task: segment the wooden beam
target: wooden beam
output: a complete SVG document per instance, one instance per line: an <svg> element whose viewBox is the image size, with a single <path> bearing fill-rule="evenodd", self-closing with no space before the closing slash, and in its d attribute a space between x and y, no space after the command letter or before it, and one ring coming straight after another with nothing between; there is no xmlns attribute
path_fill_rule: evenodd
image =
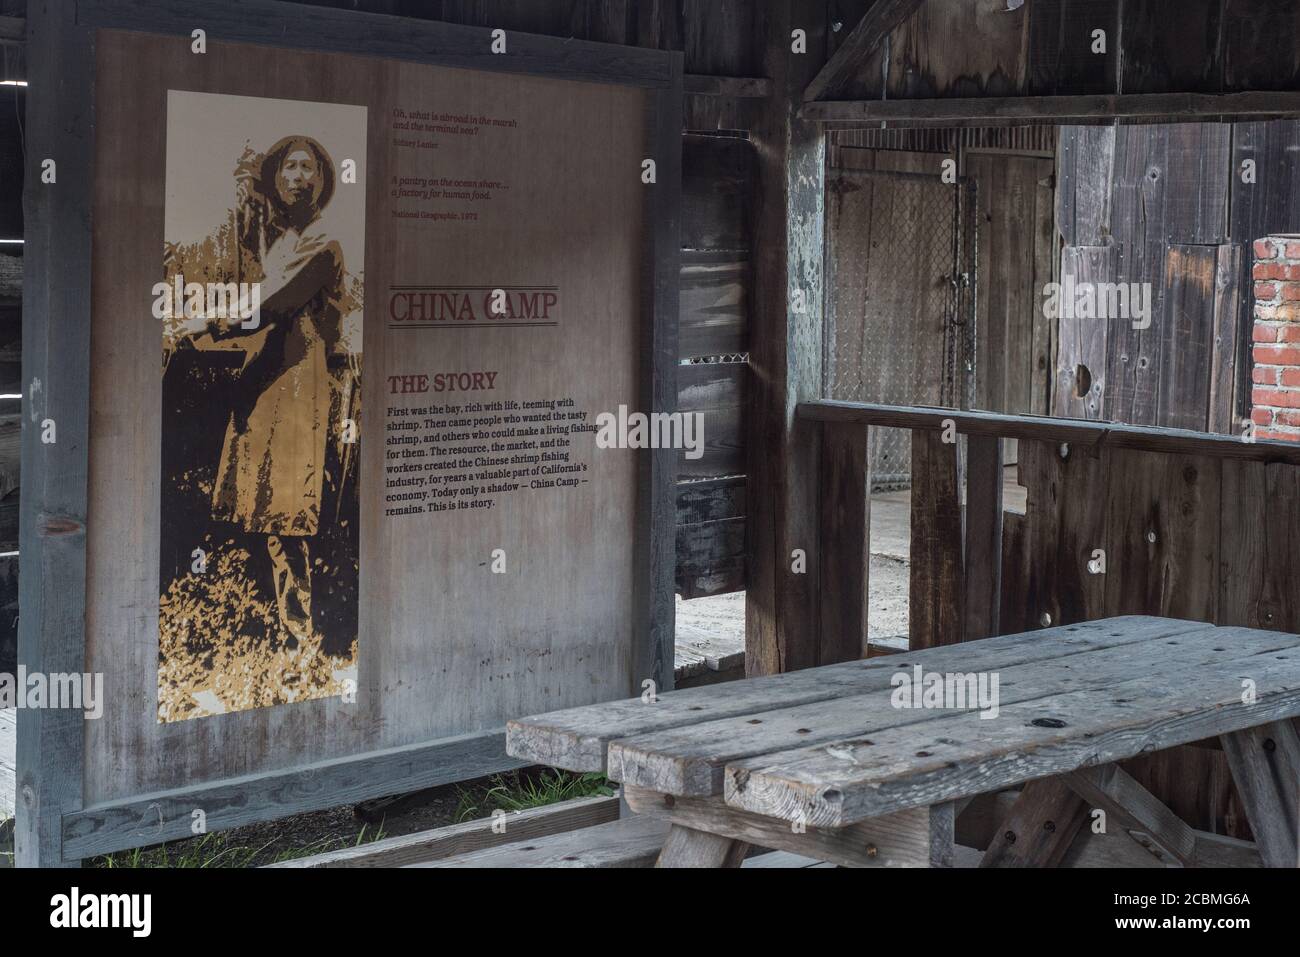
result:
<svg viewBox="0 0 1300 957"><path fill-rule="evenodd" d="M1080 769L1064 776L1066 783L1082 798L1103 811L1127 830L1138 830L1150 836L1183 866L1196 866L1197 841L1195 831L1139 783L1114 763L1104 766Z"/></svg>
<svg viewBox="0 0 1300 957"><path fill-rule="evenodd" d="M631 786L624 789L629 807L636 813L751 845L787 851L846 867L951 867L954 813L951 804L912 809L839 829L793 828L783 820L730 808L718 797L680 797Z"/></svg>
<svg viewBox="0 0 1300 957"><path fill-rule="evenodd" d="M772 88L772 81L764 77L739 77L686 74L683 78L684 92L689 95L763 99L771 96Z"/></svg>
<svg viewBox="0 0 1300 957"><path fill-rule="evenodd" d="M1300 868L1300 737L1293 722L1284 720L1220 736L1224 751L1265 867Z"/></svg>
<svg viewBox="0 0 1300 957"><path fill-rule="evenodd" d="M834 55L805 89L803 95L805 101L819 100L826 92L849 78L864 65L868 56L893 30L920 8L924 0L877 0L845 39Z"/></svg>
<svg viewBox="0 0 1300 957"><path fill-rule="evenodd" d="M958 643L963 640L965 583L963 545L965 539L962 494L962 453L957 441L945 442L942 432L913 432L911 444L912 484L910 511L909 649L914 650Z"/></svg>
<svg viewBox="0 0 1300 957"><path fill-rule="evenodd" d="M737 868L741 866L748 850L747 843L675 823L670 825L669 833L655 866L659 868Z"/></svg>
<svg viewBox="0 0 1300 957"><path fill-rule="evenodd" d="M819 535L817 429L803 428L794 420L797 403L821 395L822 376L825 137L821 128L798 117L799 96L825 58L826 48L825 4L816 0L782 0L756 5L764 39L763 72L773 80L772 96L760 104L753 134L757 159L755 226L753 241L754 290L750 361L752 373L747 426L749 501L747 528L746 652L748 674L768 674L818 665ZM791 54L790 35L795 27L808 30L808 53ZM806 568L794 561L796 551L807 556Z"/></svg>
<svg viewBox="0 0 1300 957"><path fill-rule="evenodd" d="M868 427L830 424L823 427L820 476L821 540L820 566L828 572L822 576L820 611L821 646L819 665L867 657L870 554L870 471L868 459Z"/></svg>
<svg viewBox="0 0 1300 957"><path fill-rule="evenodd" d="M986 97L805 102L801 115L806 119L829 123L936 123L953 124L1035 120L1060 123L1117 118L1193 122L1226 117L1275 117L1300 115L1300 91L1253 91L1227 94L1182 93L1054 96Z"/></svg>
<svg viewBox="0 0 1300 957"><path fill-rule="evenodd" d="M969 435L988 435L1099 448L1123 448L1300 465L1300 444L1271 440L1246 441L1240 437L1187 430L1125 425L1084 420L861 403L830 400L818 400L800 403L798 417L811 421L853 423L896 428L938 430L944 428L944 420L953 420L959 433Z"/></svg>
<svg viewBox="0 0 1300 957"><path fill-rule="evenodd" d="M659 54L668 64L667 86L645 96L645 122L647 143L654 152L659 173L652 198L647 201L641 260L642 287L651 293L642 297L639 337L638 373L642 407L672 415L677 407L679 280L682 168L682 53ZM634 560L634 627L628 688L641 689L645 680L652 680L660 691L671 690L674 677L675 570L676 558L676 487L679 465L675 449L648 450L637 462L637 501Z"/></svg>
<svg viewBox="0 0 1300 957"><path fill-rule="evenodd" d="M365 844L269 865L268 868L289 869L355 867L364 868L397 867L443 859L510 843L522 842L608 823L619 819L620 802L618 796L581 798L507 814L504 818L490 817L380 840Z"/></svg>
<svg viewBox="0 0 1300 957"><path fill-rule="evenodd" d="M139 846L190 837L192 809L203 807L209 832L356 802L397 792L419 790L524 766L527 762L505 756L504 730L495 730L324 761L300 767L221 780L95 805L63 816L62 835L64 858L85 858ZM82 722L81 713L72 712Z"/></svg>
<svg viewBox="0 0 1300 957"><path fill-rule="evenodd" d="M1001 576L1003 556L1003 440L997 437L972 435L968 437L966 470L967 496L965 510L964 603L964 641L977 640L1000 634Z"/></svg>
<svg viewBox="0 0 1300 957"><path fill-rule="evenodd" d="M1002 824L980 862L980 868L1054 867L1060 864L1086 820L1087 808L1084 801L1057 777L1027 782L1007 819Z"/></svg>
<svg viewBox="0 0 1300 957"><path fill-rule="evenodd" d="M24 192L25 225L22 366L28 428L22 429L20 525L21 576L18 660L32 673L82 674L85 670L86 618L86 534L89 412L92 165L94 156L93 101L93 47L89 32L76 24L74 0L32 0L28 5L27 34L31 83L43 93L29 98L26 117L27 173ZM67 853L60 824L63 815L81 808L85 718L78 709L21 709L17 726L15 863L19 866L55 867L74 862L79 855ZM43 184L36 170L45 157L58 161L58 184ZM57 441L42 443L40 422L53 421Z"/></svg>

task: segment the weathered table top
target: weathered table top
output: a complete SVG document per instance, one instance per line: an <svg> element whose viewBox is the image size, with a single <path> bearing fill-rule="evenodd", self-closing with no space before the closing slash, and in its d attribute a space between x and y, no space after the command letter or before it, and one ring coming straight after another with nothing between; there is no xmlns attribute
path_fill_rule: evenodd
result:
<svg viewBox="0 0 1300 957"><path fill-rule="evenodd" d="M928 806L1300 715L1300 636L1152 617L1122 617L663 694L653 702L631 699L519 719L508 725L507 750L515 757L577 771L601 771L630 787L686 797L720 796L733 808L819 827L840 827L905 809ZM920 707L901 681L953 673L982 675L987 691L997 679L997 710Z"/></svg>

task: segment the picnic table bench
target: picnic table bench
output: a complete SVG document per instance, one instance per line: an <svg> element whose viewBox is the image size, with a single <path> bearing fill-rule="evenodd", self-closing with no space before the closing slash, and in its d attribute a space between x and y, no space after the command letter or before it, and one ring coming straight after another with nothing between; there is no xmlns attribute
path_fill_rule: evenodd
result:
<svg viewBox="0 0 1300 957"><path fill-rule="evenodd" d="M981 866L1054 866L1098 811L1106 812L1109 829L1144 833L1178 863L1191 867L1211 860L1204 839L1115 763L1139 754L1217 737L1224 749L1264 866L1300 866L1297 838L1300 804L1300 639L1298 635L1153 617L1108 619L543 714L509 722L506 749L514 757L579 772L601 771L620 783L630 809L670 824L657 866L738 866L750 844L847 866L952 866L955 816L975 796L1021 786L1020 796L980 861ZM968 699L982 674L987 690L996 676L996 709ZM925 699L926 675L943 675L950 697ZM921 679L920 698L907 686Z"/></svg>

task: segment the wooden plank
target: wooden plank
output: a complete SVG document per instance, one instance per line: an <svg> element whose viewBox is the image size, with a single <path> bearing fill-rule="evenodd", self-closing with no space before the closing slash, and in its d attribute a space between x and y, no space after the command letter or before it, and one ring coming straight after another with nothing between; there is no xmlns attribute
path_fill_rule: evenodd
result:
<svg viewBox="0 0 1300 957"><path fill-rule="evenodd" d="M964 571L964 628L963 639L967 641L991 637L1000 633L1003 511L1003 451L1001 438L971 435L968 439L966 477L967 481Z"/></svg>
<svg viewBox="0 0 1300 957"><path fill-rule="evenodd" d="M837 94L840 99L927 97L1005 96L1026 93L1028 66L1026 55L1031 11L1026 4L1011 7L998 0L977 0L965 3L927 3L893 31L854 84L845 84ZM875 82L877 76L883 76L884 88Z"/></svg>
<svg viewBox="0 0 1300 957"><path fill-rule="evenodd" d="M642 408L654 413L675 413L677 401L680 230L682 221L682 99L681 95L682 55L668 55L666 86L645 99L646 142L656 155L658 177L646 206L641 261L642 288L649 292L641 297L640 350L637 358ZM634 534L634 608L630 684L636 688L649 679L659 689L671 689L674 676L674 636L675 602L673 590L676 563L675 494L679 464L673 448L658 448L643 453L637 463L637 507Z"/></svg>
<svg viewBox="0 0 1300 957"><path fill-rule="evenodd" d="M1120 56L1119 0L1033 0L1028 4L1030 19L1029 55L1030 79L1029 91L1036 94L1082 93L1102 93L1115 91L1116 65ZM1092 32L1104 28L1108 41L1106 54L1094 54Z"/></svg>
<svg viewBox="0 0 1300 957"><path fill-rule="evenodd" d="M1222 658L1189 666L1152 660L1141 678L1114 683L1105 689L1069 692L1001 706L997 735L977 715L966 712L872 734L869 744L855 739L733 762L726 768L724 794L729 805L794 821L799 816L818 826L842 826L868 817L1005 787L1015 783L1109 762L1300 714L1300 637L1223 628ZM1245 674L1256 680L1259 691L1254 703L1242 703L1239 676Z"/></svg>
<svg viewBox="0 0 1300 957"><path fill-rule="evenodd" d="M714 250L747 251L752 230L750 220L750 202L755 164L754 147L748 140L738 137L689 134L682 137L682 212L681 247L688 250Z"/></svg>
<svg viewBox="0 0 1300 957"><path fill-rule="evenodd" d="M742 516L686 525L678 525L676 535L675 591L683 600L742 591L745 587L745 539L746 519Z"/></svg>
<svg viewBox="0 0 1300 957"><path fill-rule="evenodd" d="M656 868L737 868L741 866L749 847L744 842L676 823L671 823L666 840L655 864Z"/></svg>
<svg viewBox="0 0 1300 957"><path fill-rule="evenodd" d="M794 830L785 822L728 807L718 798L681 797L630 786L624 791L628 804L636 813L757 846L794 853L846 867L926 867L931 865L932 833L945 827L944 811L920 808L863 822L848 828Z"/></svg>
<svg viewBox="0 0 1300 957"><path fill-rule="evenodd" d="M75 8L71 0L33 0L26 9L30 83L48 92L27 102L26 137L29 158L57 157L61 176L56 189L28 174L24 192L25 229L22 364L26 383L24 411L32 418L22 437L23 492L20 507L20 544L24 573L20 580L19 659L31 672L77 674L85 671L86 537L90 352L91 231L87 211L92 207L93 113L93 52L89 32L74 25ZM15 863L19 866L57 866L77 860L64 845L59 819L81 807L85 720L79 710L69 709L24 709L17 727L17 766L22 768L15 831ZM43 444L39 424L53 419L59 441Z"/></svg>
<svg viewBox="0 0 1300 957"><path fill-rule="evenodd" d="M1123 828L1139 830L1149 835L1176 860L1184 866L1195 866L1196 840L1195 832L1165 805L1118 766L1112 765L1082 769L1063 775L1064 782L1093 808L1100 809Z"/></svg>
<svg viewBox="0 0 1300 957"><path fill-rule="evenodd" d="M1226 0L1223 16L1223 89L1228 90L1269 89L1295 89L1300 86L1300 47L1294 41L1300 29L1300 11L1292 5L1278 5L1265 0Z"/></svg>
<svg viewBox="0 0 1300 957"><path fill-rule="evenodd" d="M1059 343L1056 364L1053 413L1064 417L1092 420L1102 419L1107 398L1108 360L1107 334L1111 323L1100 319L1079 317L1078 310L1061 308L1058 312ZM1094 284L1114 281L1118 264L1118 248L1113 246L1067 246L1061 251L1062 297L1072 287L1078 289L1081 283Z"/></svg>
<svg viewBox="0 0 1300 957"><path fill-rule="evenodd" d="M727 478L690 482L680 482L677 486L677 526L683 526L733 518L743 518L746 511L746 480L742 475Z"/></svg>
<svg viewBox="0 0 1300 957"><path fill-rule="evenodd" d="M1162 426L1210 432L1210 412L1216 325L1215 317L1218 247L1170 245L1166 252L1164 284L1165 307L1160 328L1160 359L1155 421Z"/></svg>
<svg viewBox="0 0 1300 957"><path fill-rule="evenodd" d="M983 868L1052 867L1059 865L1087 819L1088 809L1083 800L1058 778L1048 778L1028 782L981 859L979 866Z"/></svg>
<svg viewBox="0 0 1300 957"><path fill-rule="evenodd" d="M771 81L764 77L737 77L688 74L684 76L684 92L689 95L728 97L752 99L762 99L771 96Z"/></svg>
<svg viewBox="0 0 1300 957"><path fill-rule="evenodd" d="M1222 72L1221 51L1223 0L1183 0L1175 17L1169 17L1169 6L1157 0L1125 0L1120 4L1121 24L1116 43L1123 42L1121 89L1128 93L1161 93L1174 91L1217 92L1222 88Z"/></svg>
<svg viewBox="0 0 1300 957"><path fill-rule="evenodd" d="M867 11L853 30L840 44L836 52L804 90L801 97L806 101L818 100L826 96L835 96L840 85L852 79L862 68L866 59L894 28L902 23L922 6L924 0L878 0Z"/></svg>
<svg viewBox="0 0 1300 957"><path fill-rule="evenodd" d="M614 740L721 719L817 702L875 687L886 687L900 666L896 655L862 662L847 662L800 674L766 676L720 686L687 690L661 695L652 703L636 698L515 719L507 724L507 752L523 761L580 771L606 771L608 744ZM1156 619L1138 618L1088 622L1066 628L1003 636L983 641L978 650L990 661L1041 660L1126 641L1159 640L1186 630L1189 623ZM930 667L960 669L969 659L970 649L951 647L929 651Z"/></svg>
<svg viewBox="0 0 1300 957"><path fill-rule="evenodd" d="M1210 383L1207 431L1230 435L1241 434L1246 422L1237 422L1237 399L1238 363L1245 363L1246 343L1238 341L1236 330L1241 308L1244 249L1239 243L1220 245L1216 250L1213 306L1212 311L1212 346L1209 371ZM1244 298L1253 300L1253 295Z"/></svg>
<svg viewBox="0 0 1300 957"><path fill-rule="evenodd" d="M670 828L654 819L633 817L582 829L494 847L436 861L406 865L419 868L507 868L642 868L653 866Z"/></svg>
<svg viewBox="0 0 1300 957"><path fill-rule="evenodd" d="M745 557L744 553L746 480L742 476L721 479L679 483L677 487L677 550L675 587L677 594L686 599L734 592L745 588ZM679 639L676 650L680 653L681 643Z"/></svg>
<svg viewBox="0 0 1300 957"><path fill-rule="evenodd" d="M581 798L510 813L498 824L495 816L380 840L339 850L269 865L273 868L399 867L436 860L510 843L524 842L559 833L565 833L618 820L620 803L618 796Z"/></svg>
<svg viewBox="0 0 1300 957"><path fill-rule="evenodd" d="M912 680L919 662L930 660L909 652L889 675L889 685L862 686L832 699L620 738L609 745L608 775L625 784L680 795L710 795L722 792L726 765L794 749L807 749L823 743L874 738L876 734L931 720L935 709L920 707L898 708L895 688L901 674ZM958 673L976 678L978 673L999 673L999 705L1006 705L1068 690L1101 689L1125 679L1150 652L1151 640L1135 640L1121 631L1111 646L1074 655L1036 658L1037 647L1028 658L1009 661L1001 654L985 660L981 648L969 649ZM1212 662L1221 657L1219 636L1210 628L1186 624L1175 635L1182 660ZM966 684L966 709L978 710L975 687ZM1277 641L1269 637L1260 640L1270 645ZM1156 646L1163 653L1163 641Z"/></svg>
<svg viewBox="0 0 1300 957"><path fill-rule="evenodd" d="M1204 456L1163 456L1113 448L1109 454L1105 541L1106 559L1106 609L1109 614L1161 614L1203 621L1217 621L1219 582L1221 502L1221 462Z"/></svg>
<svg viewBox="0 0 1300 957"><path fill-rule="evenodd" d="M1061 128L1058 148L1059 181L1056 195L1059 230L1067 246L1105 246L1111 234L1111 209L1116 148L1117 126L1065 126Z"/></svg>
<svg viewBox="0 0 1300 957"><path fill-rule="evenodd" d="M870 504L871 478L868 457L868 428L854 425L828 425L823 427L819 499L821 503L821 567L828 573L823 577L819 611L821 616L818 664L822 665L865 658L867 651L870 562Z"/></svg>
<svg viewBox="0 0 1300 957"><path fill-rule="evenodd" d="M192 809L204 808L209 833L269 819L344 805L399 792L419 790L523 766L525 762L505 756L502 731L496 730L321 762L297 768L218 781L96 805L63 815L62 826L64 853L68 859L96 856L132 847L190 837Z"/></svg>
<svg viewBox="0 0 1300 957"><path fill-rule="evenodd" d="M1300 521L1300 470L1296 466L1253 462L1223 461L1221 502L1223 506L1220 522L1220 563L1218 621L1223 624L1282 630L1300 630L1300 594L1294 586L1300 575L1300 541L1291 533Z"/></svg>
<svg viewBox="0 0 1300 957"><path fill-rule="evenodd" d="M1057 324L1046 313L1041 295L1048 283L1060 281L1060 246L1055 219L1057 179L1052 162L1049 158L1038 165L1038 171L1046 174L1034 182L1033 296L1029 299L1032 311L1031 378L1030 404L1023 411L1032 414L1051 414L1052 408L1053 372L1059 334Z"/></svg>
<svg viewBox="0 0 1300 957"><path fill-rule="evenodd" d="M896 428L942 430L946 419L952 419L960 433L994 435L1010 438L1047 441L1087 447L1103 446L1113 449L1129 449L1296 464L1300 464L1300 445L1273 440L1264 440L1248 443L1232 437L1185 430L1091 422L1070 419L1025 416L827 400L809 400L799 403L798 416L809 421L850 422Z"/></svg>
<svg viewBox="0 0 1300 957"><path fill-rule="evenodd" d="M1283 720L1222 735L1221 741L1265 866L1293 868L1300 867L1300 736L1293 721Z"/></svg>
<svg viewBox="0 0 1300 957"><path fill-rule="evenodd" d="M1172 868L1180 865L1146 834L1119 830L1097 835L1085 830L1080 835L1065 856L1060 866L1074 868ZM1200 868L1258 868L1263 865L1254 843L1194 829L1197 851L1193 866Z"/></svg>
<svg viewBox="0 0 1300 957"><path fill-rule="evenodd" d="M794 869L833 868L837 865L783 851L775 851L767 853L760 853L746 859L742 866L744 868L755 868L774 869L785 868Z"/></svg>
<svg viewBox="0 0 1300 957"><path fill-rule="evenodd" d="M560 78L659 88L674 84L672 60L659 51L618 44L569 39L559 48L552 39L515 31L509 37L510 56L498 55L491 50L491 29L324 7L314 10L306 22L300 5L272 0L243 0L237 5L215 7L199 0L134 0L130 4L110 0L78 0L77 23L89 27L104 27L189 36L196 22L202 22L211 43L235 42L283 45L287 36L295 35L321 51L355 54L363 49L369 55L476 70L544 75ZM680 110L681 91L675 95Z"/></svg>
<svg viewBox="0 0 1300 957"><path fill-rule="evenodd" d="M1300 93L1289 91L1253 91L1223 94L1187 93L985 97L958 98L818 101L805 103L800 114L806 119L827 123L992 123L1033 120L1063 122L1120 118L1150 122L1194 122L1229 118L1293 116L1300 112Z"/></svg>
<svg viewBox="0 0 1300 957"><path fill-rule="evenodd" d="M1143 248L1149 245L1171 243L1212 245L1228 240L1228 199L1233 171L1230 167L1232 127L1217 123L1196 123L1180 125L1141 124L1120 126L1116 131L1113 188L1115 195L1110 231L1113 242Z"/></svg>
<svg viewBox="0 0 1300 957"><path fill-rule="evenodd" d="M962 549L964 541L961 464L958 444L944 442L942 432L913 432L912 449L911 536L909 598L909 632L911 649L923 649L962 641L964 617L963 598L964 571Z"/></svg>
<svg viewBox="0 0 1300 957"><path fill-rule="evenodd" d="M1044 287L1051 282L1056 245L1052 217L1052 161L1041 157L963 150L964 174L976 180L979 214L976 218L978 267L976 342L976 408L1014 413L1047 413L1050 332L1042 295Z"/></svg>
<svg viewBox="0 0 1300 957"><path fill-rule="evenodd" d="M1025 514L1011 510L1005 510L1003 521L1004 550L1002 560L1002 602L1000 612L1001 629L1007 633L1018 633L1032 630L1038 624L1024 595L1024 583L1028 582L1032 563L1029 541L1030 524Z"/></svg>
<svg viewBox="0 0 1300 957"><path fill-rule="evenodd" d="M748 673L765 674L793 670L815 663L819 647L816 611L821 573L814 560L802 574L791 568L796 548L810 556L818 556L819 508L815 500L818 457L813 430L798 427L794 420L797 402L821 395L823 386L825 138L819 127L797 116L797 100L825 59L827 38L825 5L814 0L795 0L777 5L757 4L760 35L766 37L761 74L772 77L774 96L764 103L752 134L758 163L753 260L755 281L750 360L755 375L746 417L750 513L747 535L746 645ZM790 56L790 32L797 27L807 31L808 54Z"/></svg>
<svg viewBox="0 0 1300 957"><path fill-rule="evenodd" d="M749 347L750 269L747 252L683 251L679 286L679 358L688 358L745 353Z"/></svg>
<svg viewBox="0 0 1300 957"><path fill-rule="evenodd" d="M1120 244L1116 273L1108 279L1132 289L1132 282L1151 289L1150 325L1145 328L1121 318L1108 322L1106 388L1103 398L1103 417L1109 420L1143 426L1166 426L1158 418L1159 384L1164 357L1163 330L1170 324L1169 303L1163 284L1169 248L1162 239L1149 242L1128 242ZM1124 171L1117 171L1113 215L1116 222L1132 222L1137 215L1136 208L1145 203L1140 188L1121 191L1120 183L1133 181ZM1155 220L1144 220L1144 229L1160 234L1164 226ZM1124 155L1129 163L1141 155L1130 151Z"/></svg>
<svg viewBox="0 0 1300 957"><path fill-rule="evenodd" d="M1027 488L1027 540L1024 576L1006 583L1012 613L1023 617L1010 623L1028 628L1070 624L1106 616L1106 492L1110 484L1107 450L1096 450L1067 443L1021 442L1020 483Z"/></svg>
<svg viewBox="0 0 1300 957"><path fill-rule="evenodd" d="M696 363L676 366L677 384L676 409L684 414L701 413L703 417L702 434L697 430L695 437L703 442L702 454L699 458L688 457L689 449L675 451L678 478L707 478L743 474L745 470L745 441L743 421L750 375L749 365L744 362Z"/></svg>

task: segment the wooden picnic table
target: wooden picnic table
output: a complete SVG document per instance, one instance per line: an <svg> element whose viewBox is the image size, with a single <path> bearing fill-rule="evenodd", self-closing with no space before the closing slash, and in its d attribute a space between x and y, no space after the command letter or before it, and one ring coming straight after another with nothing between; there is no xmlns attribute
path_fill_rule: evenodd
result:
<svg viewBox="0 0 1300 957"><path fill-rule="evenodd" d="M737 866L751 844L849 866L952 866L955 814L977 795L1021 786L1020 796L981 861L982 866L1054 866L1098 809L1125 831L1146 834L1176 862L1190 866L1210 860L1202 834L1188 826L1115 763L1139 754L1219 737L1266 866L1300 865L1297 832L1300 808L1300 635L1151 617L1108 619L549 713L509 722L506 748L514 757L574 771L599 771L620 782L631 810L668 820L671 825L658 866ZM902 685L931 674L953 677L946 707L922 706ZM967 674L997 682L996 710L956 697L958 687L974 688Z"/></svg>

